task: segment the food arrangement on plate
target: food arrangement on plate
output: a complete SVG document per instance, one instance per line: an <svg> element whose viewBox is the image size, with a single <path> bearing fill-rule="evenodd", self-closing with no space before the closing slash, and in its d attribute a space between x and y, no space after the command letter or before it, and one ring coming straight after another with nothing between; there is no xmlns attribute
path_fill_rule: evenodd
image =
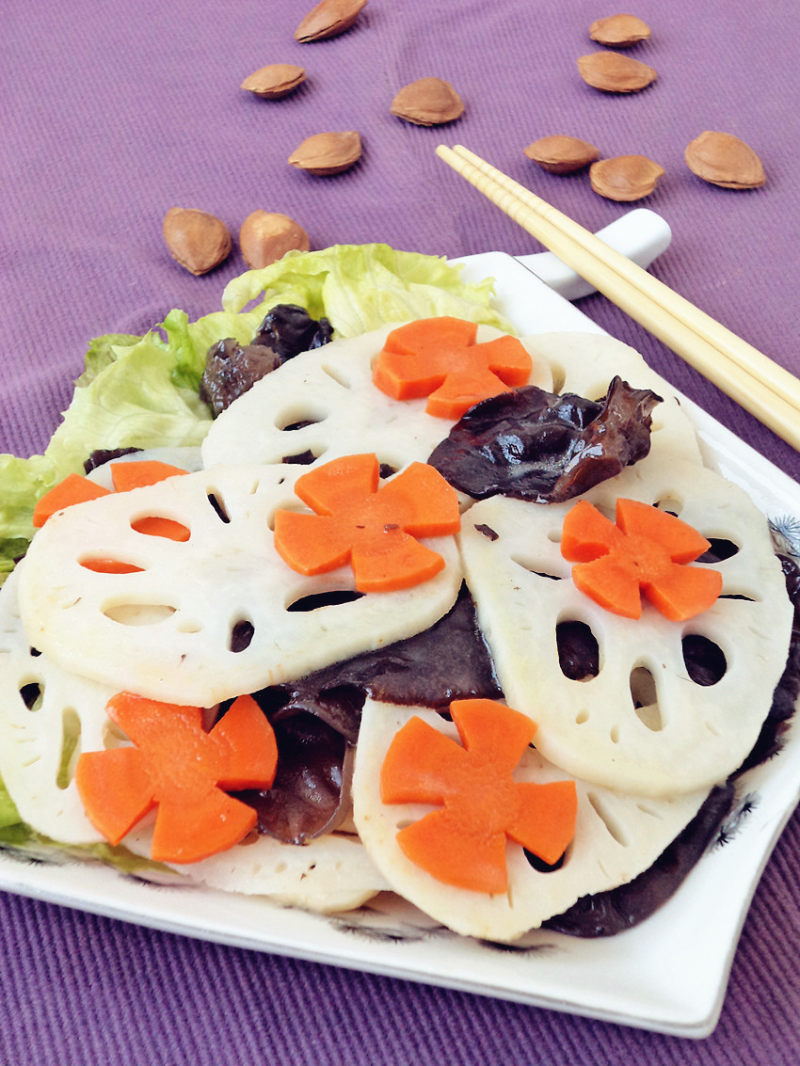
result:
<svg viewBox="0 0 800 1066"><path fill-rule="evenodd" d="M510 943L541 926L583 936L615 933L652 912L702 852L733 805L737 776L777 750L798 691L793 625L798 570L776 550L767 521L742 490L705 465L694 427L673 390L630 348L601 334L556 333L514 337L491 304L491 284L469 285L443 260L366 245L293 255L230 283L220 311L192 323L178 311L144 338L111 336L93 343L70 409L44 456L0 464L9 575L0 594L0 776L9 797L0 806L0 841L31 850L102 858L149 878L199 884L328 913L358 908L380 893L393 892L457 934Z"/></svg>

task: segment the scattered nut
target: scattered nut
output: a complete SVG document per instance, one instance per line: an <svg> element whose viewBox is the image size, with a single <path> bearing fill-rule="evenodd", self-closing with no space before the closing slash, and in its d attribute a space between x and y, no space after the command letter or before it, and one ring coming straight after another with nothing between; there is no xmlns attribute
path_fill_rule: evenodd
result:
<svg viewBox="0 0 800 1066"><path fill-rule="evenodd" d="M444 124L458 119L464 113L464 104L457 92L450 83L436 77L424 77L409 84L400 89L393 99L390 110L393 115L412 123L423 126L428 126Z"/></svg>
<svg viewBox="0 0 800 1066"><path fill-rule="evenodd" d="M360 136L357 131L343 131L341 132L325 132L314 135L306 139L293 152L288 161L293 166L312 174L322 176L337 174L348 169L358 161L362 152Z"/></svg>
<svg viewBox="0 0 800 1066"><path fill-rule="evenodd" d="M294 34L296 40L303 43L326 39L340 34L349 29L356 21L367 0L321 0L301 21Z"/></svg>
<svg viewBox="0 0 800 1066"><path fill-rule="evenodd" d="M580 75L587 84L601 91L616 93L628 93L640 91L652 83L657 77L657 72L651 67L633 58L608 51L601 51L581 57L576 61Z"/></svg>
<svg viewBox="0 0 800 1066"><path fill-rule="evenodd" d="M205 274L224 261L230 253L231 247L230 233L225 223L215 216L202 210L173 207L165 215L162 228L164 239L173 258L182 266L196 276Z"/></svg>
<svg viewBox="0 0 800 1066"><path fill-rule="evenodd" d="M544 169L552 173L559 174L573 173L587 166L599 157L599 149L588 142L579 138L563 135L550 135L538 139L524 149L524 154Z"/></svg>
<svg viewBox="0 0 800 1066"><path fill-rule="evenodd" d="M614 47L627 47L649 38L651 34L650 27L641 19L636 16L628 14L618 14L592 21L589 32L591 39L601 44Z"/></svg>
<svg viewBox="0 0 800 1066"><path fill-rule="evenodd" d="M308 251L310 247L308 233L295 221L283 213L273 213L259 209L252 212L242 223L239 234L239 242L244 260L250 269L257 269L267 266L281 258L290 250Z"/></svg>
<svg viewBox="0 0 800 1066"><path fill-rule="evenodd" d="M685 150L685 160L690 170L705 181L725 188L736 189L749 189L762 186L767 181L761 160L752 148L734 135L716 131L705 131L692 141Z"/></svg>
<svg viewBox="0 0 800 1066"><path fill-rule="evenodd" d="M306 71L301 67L292 64L278 63L265 66L248 76L241 84L240 88L264 99L276 99L284 97L295 90L306 79Z"/></svg>
<svg viewBox="0 0 800 1066"><path fill-rule="evenodd" d="M590 181L593 191L606 198L616 201L627 202L640 199L652 193L664 172L664 168L649 158L641 155L625 155L595 162L590 168Z"/></svg>

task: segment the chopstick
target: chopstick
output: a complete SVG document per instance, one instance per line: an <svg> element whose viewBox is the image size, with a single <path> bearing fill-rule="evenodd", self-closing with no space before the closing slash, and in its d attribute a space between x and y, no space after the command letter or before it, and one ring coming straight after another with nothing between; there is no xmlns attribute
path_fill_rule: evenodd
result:
<svg viewBox="0 0 800 1066"><path fill-rule="evenodd" d="M437 155L504 212L598 290L790 445L800 451L800 380L633 262L538 196L462 146L438 146Z"/></svg>

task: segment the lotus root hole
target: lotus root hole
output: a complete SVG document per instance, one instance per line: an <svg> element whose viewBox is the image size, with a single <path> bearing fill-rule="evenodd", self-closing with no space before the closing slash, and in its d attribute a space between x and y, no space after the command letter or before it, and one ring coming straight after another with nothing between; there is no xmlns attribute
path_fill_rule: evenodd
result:
<svg viewBox="0 0 800 1066"><path fill-rule="evenodd" d="M157 515L147 515L131 520L130 525L133 530L142 535L158 537L184 543L189 540L191 535L190 529L182 523L170 518Z"/></svg>
<svg viewBox="0 0 800 1066"><path fill-rule="evenodd" d="M712 640L702 634L691 633L684 635L682 641L682 651L684 662L690 679L696 684L706 687L717 684L725 675L727 671L727 661L722 648Z"/></svg>
<svg viewBox="0 0 800 1066"><path fill-rule="evenodd" d="M566 373L564 367L555 363L551 363L550 366L553 382L551 391L555 394L561 393L566 379Z"/></svg>
<svg viewBox="0 0 800 1066"><path fill-rule="evenodd" d="M568 855L568 848L554 863L549 864L533 853L526 849L523 849L526 860L533 869L540 873L546 874L557 871L563 867Z"/></svg>
<svg viewBox="0 0 800 1066"><path fill-rule="evenodd" d="M655 506L661 510L674 516L679 516L683 507L683 502L674 497L666 496L656 501Z"/></svg>
<svg viewBox="0 0 800 1066"><path fill-rule="evenodd" d="M600 651L597 639L590 626L583 621L566 619L558 622L556 626L556 642L559 665L563 675L572 681L586 681L597 676L600 670Z"/></svg>
<svg viewBox="0 0 800 1066"><path fill-rule="evenodd" d="M231 628L229 643L229 650L235 653L240 653L247 649L251 644L255 631L253 623L248 619L240 619Z"/></svg>
<svg viewBox="0 0 800 1066"><path fill-rule="evenodd" d="M696 562L711 564L725 560L734 556L739 552L740 548L737 544L727 538L717 538L708 536L706 539L710 542L710 549L698 558Z"/></svg>
<svg viewBox="0 0 800 1066"><path fill-rule="evenodd" d="M351 389L351 382L342 372L341 368L335 368L327 364L322 367L323 371L330 379L343 388L347 389Z"/></svg>
<svg viewBox="0 0 800 1066"><path fill-rule="evenodd" d="M122 603L112 605L104 609L103 614L112 621L125 626L145 626L156 625L166 620L176 613L176 608L165 604L143 604Z"/></svg>
<svg viewBox="0 0 800 1066"><path fill-rule="evenodd" d="M230 524L230 517L223 499L218 492L210 491L207 494L208 502L219 519L225 524Z"/></svg>
<svg viewBox="0 0 800 1066"><path fill-rule="evenodd" d="M324 448L307 449L294 453L282 456L280 462L292 465L312 465L328 449Z"/></svg>
<svg viewBox="0 0 800 1066"><path fill-rule="evenodd" d="M535 559L528 557L516 556L512 556L512 562L536 576L553 580L563 580L563 574L554 573L549 565L540 559Z"/></svg>
<svg viewBox="0 0 800 1066"><path fill-rule="evenodd" d="M323 421L328 417L328 412L323 410L304 407L297 405L286 409L275 418L275 427L282 432L294 432Z"/></svg>
<svg viewBox="0 0 800 1066"><path fill-rule="evenodd" d="M42 704L44 692L43 685L36 681L32 681L22 685L18 689L20 697L28 710L33 711L39 710Z"/></svg>
<svg viewBox="0 0 800 1066"><path fill-rule="evenodd" d="M102 736L102 745L105 750L110 750L125 746L129 743L127 736L117 724L110 719L106 719L103 725Z"/></svg>
<svg viewBox="0 0 800 1066"><path fill-rule="evenodd" d="M95 573L102 573L120 575L136 573L142 572L142 567L134 564L106 557L96 556L89 556L79 560L79 565L83 568Z"/></svg>
<svg viewBox="0 0 800 1066"><path fill-rule="evenodd" d="M291 612L310 612L332 606L342 605L360 599L364 594L354 590L345 589L341 590L331 590L323 592L310 594L300 597L289 603L285 610Z"/></svg>
<svg viewBox="0 0 800 1066"><path fill-rule="evenodd" d="M635 712L640 721L651 731L658 732L662 730L664 725L659 705L656 682L651 672L645 666L638 666L632 670L630 677L630 690Z"/></svg>
<svg viewBox="0 0 800 1066"><path fill-rule="evenodd" d="M61 753L56 780L56 786L62 790L67 789L73 778L75 765L80 753L81 729L81 719L74 709L69 707L64 709L62 717L62 740Z"/></svg>

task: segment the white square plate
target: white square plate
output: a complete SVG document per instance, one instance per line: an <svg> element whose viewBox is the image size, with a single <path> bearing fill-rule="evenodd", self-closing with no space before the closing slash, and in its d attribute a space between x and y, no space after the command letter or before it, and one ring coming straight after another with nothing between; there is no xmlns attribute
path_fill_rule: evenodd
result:
<svg viewBox="0 0 800 1066"><path fill-rule="evenodd" d="M206 889L148 884L95 863L37 863L10 852L0 853L0 889L184 935L463 990L683 1036L702 1037L711 1033L719 1016L735 948L753 892L775 842L798 801L800 740L795 726L779 756L743 777L740 788L751 797L750 812L730 842L707 853L669 902L640 926L609 939L583 940L540 931L525 938L525 948L505 949L462 938L436 927L403 903L375 906L337 918L309 914L258 898L230 895ZM488 253L463 260L468 278L495 277L499 306L520 333L560 331L602 331L591 321L507 254ZM689 401L683 402L698 427L707 462L748 491L758 507L779 524L800 515L800 487Z"/></svg>

